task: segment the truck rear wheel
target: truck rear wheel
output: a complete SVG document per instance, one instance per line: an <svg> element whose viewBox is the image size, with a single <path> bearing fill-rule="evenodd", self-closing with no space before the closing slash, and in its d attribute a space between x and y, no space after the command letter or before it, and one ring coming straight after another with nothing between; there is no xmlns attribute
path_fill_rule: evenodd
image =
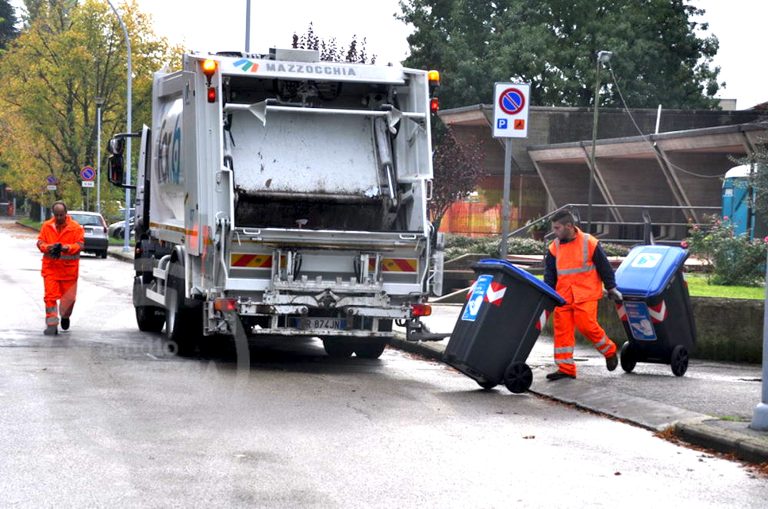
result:
<svg viewBox="0 0 768 509"><path fill-rule="evenodd" d="M138 326L141 331L158 333L161 332L165 323L165 314L162 308L151 306L137 306L135 309L136 318Z"/></svg>
<svg viewBox="0 0 768 509"><path fill-rule="evenodd" d="M368 342L366 342L355 345L354 350L357 357L368 359L378 359L383 353L388 342L385 338L384 340L375 340Z"/></svg>
<svg viewBox="0 0 768 509"><path fill-rule="evenodd" d="M323 345L326 352L331 358L350 358L354 351L354 347L346 338L340 337L329 337L327 338L323 338Z"/></svg>

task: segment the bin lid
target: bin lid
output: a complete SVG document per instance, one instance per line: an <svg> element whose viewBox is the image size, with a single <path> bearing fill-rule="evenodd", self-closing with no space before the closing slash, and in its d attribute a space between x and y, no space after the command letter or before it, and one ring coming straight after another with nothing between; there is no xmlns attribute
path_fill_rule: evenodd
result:
<svg viewBox="0 0 768 509"><path fill-rule="evenodd" d="M563 305L567 302L554 290L545 283L524 270L517 267L508 261L499 259L482 259L473 266L473 269L482 271L483 269L500 270L512 277L533 286L557 302L557 305Z"/></svg>
<svg viewBox="0 0 768 509"><path fill-rule="evenodd" d="M632 249L616 271L616 282L619 290L623 295L645 298L654 297L662 293L672 278L688 257L688 251L679 247L655 245L636 246Z"/></svg>

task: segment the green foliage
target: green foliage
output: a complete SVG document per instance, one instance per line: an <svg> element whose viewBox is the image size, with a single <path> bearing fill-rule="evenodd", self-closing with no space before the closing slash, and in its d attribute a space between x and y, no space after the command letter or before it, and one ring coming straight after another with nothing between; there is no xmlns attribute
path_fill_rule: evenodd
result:
<svg viewBox="0 0 768 509"><path fill-rule="evenodd" d="M465 198L477 188L478 183L486 174L486 170L483 164L483 154L475 140L463 138L462 142L454 135L451 129L447 128L434 151L433 158L433 195L429 205L431 220L437 232L443 217L453 203Z"/></svg>
<svg viewBox="0 0 768 509"><path fill-rule="evenodd" d="M500 254L499 248L500 240L499 236L477 238L473 238L456 235L449 235L446 240L446 245L445 260L453 259L465 254L476 254L485 255L494 258L498 258ZM545 254L546 246L544 242L528 238L513 237L508 240L508 253L522 255L541 255Z"/></svg>
<svg viewBox="0 0 768 509"><path fill-rule="evenodd" d="M126 48L122 29L107 3L95 0L51 0L47 1L27 1L26 25L22 33L0 58L0 74L3 78L4 93L0 99L0 150L7 165L0 178L31 199L44 203L63 198L74 207L79 207L84 195L78 174L84 165L96 166L96 97L102 97L102 142L104 146L113 133L125 130L126 106ZM170 49L165 39L155 36L151 29L151 20L139 11L135 0L128 0L120 5L121 15L132 41L133 100L133 129L150 120L152 72L157 70L170 58ZM55 196L45 190L45 180L49 174L60 180ZM106 201L118 196L119 189L110 187L103 178L102 198Z"/></svg>
<svg viewBox="0 0 768 509"><path fill-rule="evenodd" d="M685 242L691 254L704 262L710 273L709 281L714 284L725 285L743 285L752 286L760 284L764 279L766 258L768 251L766 241L757 239L750 241L747 235L735 235L733 226L727 219L721 220L715 216L710 220L710 224L703 226L693 225Z"/></svg>
<svg viewBox="0 0 768 509"><path fill-rule="evenodd" d="M607 256L612 256L621 257L625 256L629 253L630 249L628 247L618 244L614 244L601 242L600 245Z"/></svg>
<svg viewBox="0 0 768 509"><path fill-rule="evenodd" d="M401 0L401 19L415 27L408 39L412 53L405 63L410 67L439 69L443 76L440 98L444 109L492 101L492 82L513 80L531 83L531 104L545 106L588 106L594 104L594 86L596 79L596 53L601 50L613 51L612 66L628 104L633 107L655 107L661 103L670 108L713 108L717 103L713 98L718 90L718 68L711 65L718 48L717 37L698 36L709 28L694 19L704 12L682 0L505 0L495 2L480 0ZM608 105L621 105L618 91L604 79L602 95Z"/></svg>
<svg viewBox="0 0 768 509"><path fill-rule="evenodd" d="M18 29L16 28L17 18L13 6L6 0L0 0L0 51L5 48L6 48L9 43L18 36Z"/></svg>
<svg viewBox="0 0 768 509"><path fill-rule="evenodd" d="M300 36L294 32L292 42L292 48L299 49L312 49L320 51L320 60L325 61L368 64L366 63L375 64L376 60L376 55L369 56L366 49L367 41L365 38L361 41L357 41L357 35L353 37L346 49L340 45L334 37L328 40L322 39L315 33L313 23L310 23L305 34Z"/></svg>

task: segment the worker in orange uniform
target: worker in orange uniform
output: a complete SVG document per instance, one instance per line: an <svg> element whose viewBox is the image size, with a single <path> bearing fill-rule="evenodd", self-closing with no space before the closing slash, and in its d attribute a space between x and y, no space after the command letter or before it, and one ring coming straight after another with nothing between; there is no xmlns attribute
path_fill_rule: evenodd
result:
<svg viewBox="0 0 768 509"><path fill-rule="evenodd" d="M573 356L575 343L574 329L578 329L606 359L606 366L609 371L615 370L618 364L617 347L597 322L598 301L603 297L603 285L612 300L621 301L623 297L616 287L614 272L598 240L590 234L582 232L575 224L572 214L568 211L560 211L552 217L552 229L557 238L550 244L545 259L544 281L561 295L566 302L564 306L556 307L554 313L554 358L557 370L547 375L547 379L554 380L576 377L577 371Z"/></svg>
<svg viewBox="0 0 768 509"><path fill-rule="evenodd" d="M43 254L41 273L44 279L44 295L46 322L45 335L58 335L59 316L56 303L61 302L61 326L63 330L68 330L70 325L70 317L75 303L76 295L80 253L84 246L84 228L68 215L66 204L62 201L57 201L52 206L53 217L43 223L38 238L37 247Z"/></svg>

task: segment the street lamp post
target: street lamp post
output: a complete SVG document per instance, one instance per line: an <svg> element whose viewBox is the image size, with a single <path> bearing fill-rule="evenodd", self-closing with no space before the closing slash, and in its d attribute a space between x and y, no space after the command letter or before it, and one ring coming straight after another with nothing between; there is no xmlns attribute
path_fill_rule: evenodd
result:
<svg viewBox="0 0 768 509"><path fill-rule="evenodd" d="M246 0L246 15L245 38L245 53L248 54L250 45L250 32L251 10L251 0Z"/></svg>
<svg viewBox="0 0 768 509"><path fill-rule="evenodd" d="M96 209L97 213L101 213L100 190L100 176L101 172L100 168L101 164L101 109L104 102L104 97L96 97L95 100L97 107L97 172L96 195Z"/></svg>
<svg viewBox="0 0 768 509"><path fill-rule="evenodd" d="M593 191L595 176L595 163L596 141L598 125L598 112L599 102L600 80L600 72L601 64L606 64L611 60L612 52L608 51L600 51L597 53L596 66L596 77L594 99L593 126L589 176L587 220L587 233L591 233L592 223L592 213Z"/></svg>
<svg viewBox="0 0 768 509"><path fill-rule="evenodd" d="M126 28L118 12L110 0L106 0L117 17L124 34L126 46L127 58L127 78L126 107L126 133L131 133L132 127L132 75L131 48L130 39ZM130 231L129 227L131 195L129 187L125 188L125 207L124 216L125 226L123 251L126 252L130 251L129 243ZM130 186L131 178L131 137L127 137L125 155L125 185Z"/></svg>

